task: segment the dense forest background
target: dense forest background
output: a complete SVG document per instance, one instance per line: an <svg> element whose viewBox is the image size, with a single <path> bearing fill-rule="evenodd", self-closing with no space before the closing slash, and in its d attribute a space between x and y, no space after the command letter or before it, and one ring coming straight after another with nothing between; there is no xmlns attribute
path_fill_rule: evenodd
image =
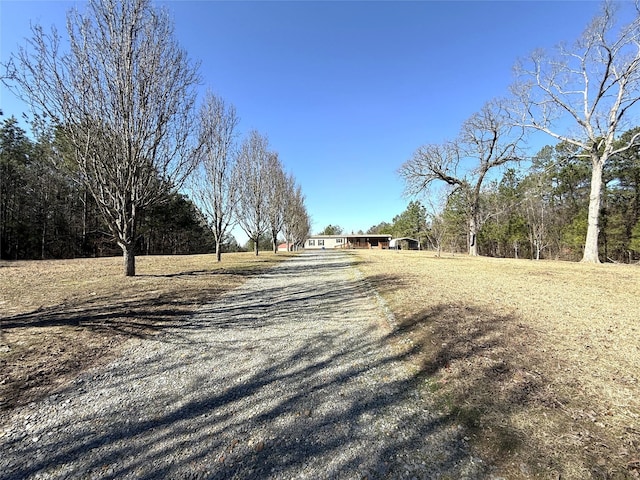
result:
<svg viewBox="0 0 640 480"><path fill-rule="evenodd" d="M72 162L66 161L64 143L52 132L32 139L13 116L2 121L0 128L0 251L2 259L48 259L117 255L121 253ZM479 253L485 256L541 259L580 260L586 233L590 174L589 159L571 154L573 150L560 143L542 148L532 159L507 169L483 188L480 205L481 223L477 240ZM632 263L640 260L640 145L617 155L606 165L602 207L600 214L600 249L603 261ZM192 201L182 193L170 193L168 188L164 201L141 215L136 251L140 254L186 254L215 252L215 241L203 215ZM419 238L423 247L438 251L465 252L469 241L466 234L467 204L462 190L458 192L443 192L441 201L411 201L406 210L392 219L371 227L367 233L389 233L397 237ZM226 252L244 249L229 234L222 247ZM640 127L621 134L620 143L628 141ZM270 249L269 237L264 235L262 249Z"/></svg>
<svg viewBox="0 0 640 480"><path fill-rule="evenodd" d="M45 259L121 255L121 249L114 243L112 235L72 163L66 160L64 143L51 131L33 141L13 116L2 121L0 128L0 253L2 259ZM190 199L179 193L170 193L168 188L164 201L141 215L136 251L141 254L182 254L215 252L215 242L202 214ZM240 248L230 235L224 246L229 252Z"/></svg>

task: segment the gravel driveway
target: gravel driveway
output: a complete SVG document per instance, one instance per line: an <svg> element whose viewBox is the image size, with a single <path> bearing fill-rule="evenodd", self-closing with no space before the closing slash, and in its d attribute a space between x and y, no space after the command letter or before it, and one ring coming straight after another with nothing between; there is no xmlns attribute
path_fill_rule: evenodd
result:
<svg viewBox="0 0 640 480"><path fill-rule="evenodd" d="M278 479L485 478L485 464L467 453L462 431L444 422L414 387L416 380L384 340L391 330L379 299L364 285L348 254L337 252L318 252L299 255L260 275L206 307L182 326L131 345L119 360L84 374L65 390L36 403L15 409L3 422L0 443L0 478L205 478L210 479L261 478Z"/></svg>

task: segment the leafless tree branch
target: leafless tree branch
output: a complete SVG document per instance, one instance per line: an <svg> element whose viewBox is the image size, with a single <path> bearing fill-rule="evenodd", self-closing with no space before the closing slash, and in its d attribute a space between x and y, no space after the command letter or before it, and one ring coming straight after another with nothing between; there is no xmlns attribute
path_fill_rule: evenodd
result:
<svg viewBox="0 0 640 480"><path fill-rule="evenodd" d="M67 14L67 32L69 39L69 51L61 52L61 38L55 28L48 34L39 26L33 26L32 37L25 48L21 48L8 65L11 85L19 95L46 114L63 129L73 149L74 157L86 185L96 201L124 255L126 275L135 275L135 255L136 227L140 212L159 201L167 189L180 187L194 166L194 144L192 140L195 87L199 81L197 70L174 39L173 27L167 12L153 8L149 0L89 0L85 14L73 9Z"/></svg>
<svg viewBox="0 0 640 480"><path fill-rule="evenodd" d="M603 167L612 155L621 151L615 147L615 136L640 100L640 12L637 1L629 23L621 24L616 7L611 1L604 1L600 14L594 18L581 37L571 48L558 47L553 54L536 51L528 61L519 62L516 68L517 80L512 89L520 104L519 118L521 126L544 132L556 139L580 148L591 157L592 169L588 228L585 244L583 261L598 263L598 219L600 207ZM567 132L560 121L567 116L576 125L577 131Z"/></svg>
<svg viewBox="0 0 640 480"><path fill-rule="evenodd" d="M207 92L204 102L200 110L199 123L200 162L199 168L193 174L191 184L191 191L198 205L206 218L215 238L217 261L221 261L222 243L225 236L235 224L235 208L238 198L237 176L235 170L237 132L239 120L234 106L226 103L221 97L217 96L211 92Z"/></svg>

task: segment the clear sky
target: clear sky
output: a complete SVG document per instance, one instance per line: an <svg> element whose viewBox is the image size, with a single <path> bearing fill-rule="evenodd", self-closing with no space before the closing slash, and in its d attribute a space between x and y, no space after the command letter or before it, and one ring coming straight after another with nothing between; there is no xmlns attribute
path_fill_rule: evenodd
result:
<svg viewBox="0 0 640 480"><path fill-rule="evenodd" d="M202 95L208 87L236 106L244 134L253 128L266 135L288 171L294 175L304 191L315 234L329 224L339 225L349 232L365 230L402 212L410 199L403 196L403 184L396 171L421 144L441 142L456 136L462 122L494 97L507 95L515 61L533 50L575 40L600 8L600 2L566 1L404 1L290 1L175 1L158 2L174 16L176 37L194 61L201 61ZM2 63L30 33L30 21L48 27L54 24L64 33L66 11L75 4L82 10L85 2L0 0L0 50ZM2 85L0 103L5 116L20 117L25 108Z"/></svg>

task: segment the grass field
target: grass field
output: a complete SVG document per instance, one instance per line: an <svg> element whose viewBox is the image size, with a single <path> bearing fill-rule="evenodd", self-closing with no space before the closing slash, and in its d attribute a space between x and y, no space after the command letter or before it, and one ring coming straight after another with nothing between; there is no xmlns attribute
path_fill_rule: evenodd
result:
<svg viewBox="0 0 640 480"><path fill-rule="evenodd" d="M480 258L461 256L436 258L431 252L355 251L352 258L367 280L383 296L395 316L397 331L390 339L394 348L408 351L408 366L415 374L417 392L434 399L434 405L449 421L466 426L470 444L483 456L497 464L504 478L582 479L587 478L640 478L640 266L602 265ZM257 258L252 254L226 254L218 265L213 256L138 257L136 278L122 277L121 258L0 263L0 411L43 397L87 368L115 357L124 343L151 336L183 320L204 303L244 282L247 278L285 258L287 254L262 254Z"/></svg>
<svg viewBox="0 0 640 480"><path fill-rule="evenodd" d="M567 478L640 478L640 267L636 265L591 265L575 263L444 256L439 258L428 252L371 251L354 252L354 260L371 285L379 291L395 316L398 330L393 342L399 349L411 348L411 361L419 390L426 395L434 394L437 407L452 421L465 426L474 449L500 466L500 474L507 478Z"/></svg>
<svg viewBox="0 0 640 480"><path fill-rule="evenodd" d="M111 258L41 261L0 262L0 411L38 399L76 376L80 371L113 358L124 342L154 335L169 326L175 325L199 307L222 293L238 286L249 277L287 257L286 253L273 254L262 252L258 258L253 253L224 254L221 263L217 263L214 255L138 257L136 263L138 276L132 278L122 276L122 258Z"/></svg>

